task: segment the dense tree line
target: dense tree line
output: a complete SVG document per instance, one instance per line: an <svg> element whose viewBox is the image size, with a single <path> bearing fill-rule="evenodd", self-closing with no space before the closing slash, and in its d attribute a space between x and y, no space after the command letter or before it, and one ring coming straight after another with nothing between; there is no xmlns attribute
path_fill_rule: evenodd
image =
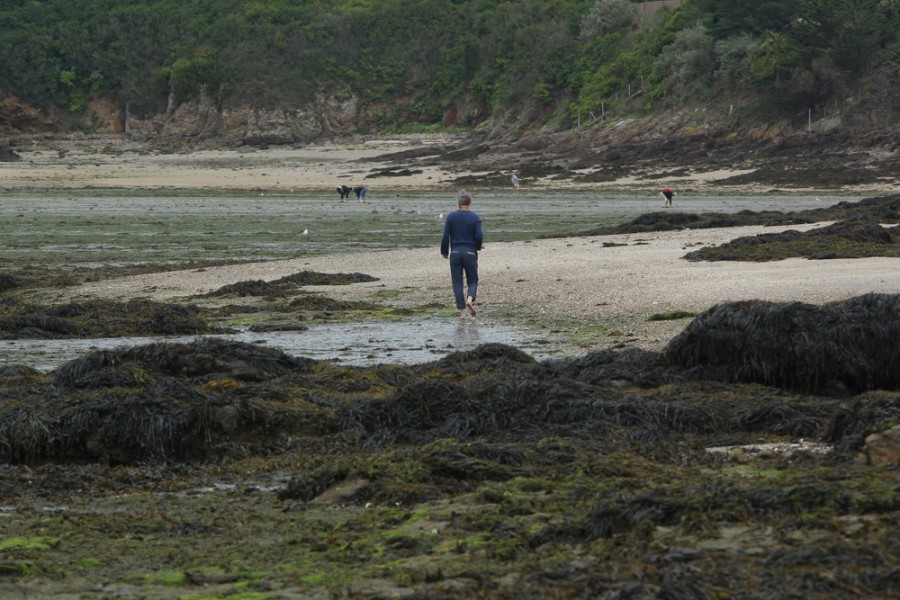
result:
<svg viewBox="0 0 900 600"><path fill-rule="evenodd" d="M454 113L456 122L470 126L488 118L512 115L515 125L544 120L569 125L582 116L596 115L610 107L629 112L653 110L676 102L737 103L798 114L853 96L867 98L890 94L900 82L900 0L690 0L654 13L629 0L146 0L5 0L0 16L0 90L40 106L83 113L91 96L109 96L146 115L164 111L168 105L192 99L204 90L221 107L246 103L269 108L313 103L318 93L353 96L376 110L376 127L395 128L408 124L435 125Z"/></svg>

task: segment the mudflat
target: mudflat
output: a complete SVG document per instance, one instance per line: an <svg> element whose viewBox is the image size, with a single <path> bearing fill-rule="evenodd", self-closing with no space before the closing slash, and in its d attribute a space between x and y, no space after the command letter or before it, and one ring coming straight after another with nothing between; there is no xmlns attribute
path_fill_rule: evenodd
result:
<svg viewBox="0 0 900 600"><path fill-rule="evenodd" d="M650 315L675 311L699 312L721 301L754 299L819 303L839 300L867 292L900 292L900 261L884 258L820 260L793 259L763 263L687 261L680 258L690 250L779 229L745 227L490 243L480 257L482 284L479 303L483 315L503 315L506 320L554 323L569 319L572 329L589 324L616 335L602 336L569 350L577 352L623 343L658 349L684 326L684 321L647 321ZM359 138L297 148L244 148L173 152L109 136L78 136L56 139L36 139L31 146L19 144L20 161L0 164L0 186L8 188L109 188L211 190L317 190L330 199L338 182L371 183L383 195L392 190L446 189L449 198L477 173L478 163L421 164L417 158L465 141L462 135L412 135L383 138ZM186 297L249 279L276 279L304 269L326 272L363 272L381 280L377 283L327 288L328 294L345 299L362 299L389 288L397 295L380 294L380 302L402 307L429 302L448 302L449 289L446 265L432 248L378 252L354 253L299 259L153 273L98 282L69 290L73 297L152 298ZM737 174L732 168L654 177L647 174L588 184L571 177L522 177L522 187L531 190L587 187L601 191L641 190L652 199L664 182L694 193L764 194L771 187L751 181L733 187L716 184ZM884 183L840 187L839 193L860 195L892 193L892 183L886 179ZM492 171L482 164L482 181ZM815 225L790 228L803 230Z"/></svg>

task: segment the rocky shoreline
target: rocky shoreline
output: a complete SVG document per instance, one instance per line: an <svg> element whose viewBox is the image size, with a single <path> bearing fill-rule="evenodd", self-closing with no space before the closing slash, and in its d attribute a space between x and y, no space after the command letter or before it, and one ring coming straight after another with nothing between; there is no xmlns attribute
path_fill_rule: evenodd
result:
<svg viewBox="0 0 900 600"><path fill-rule="evenodd" d="M897 332L900 265L896 257L789 259L766 262L680 260L691 249L760 242L758 234L827 230L822 222L633 232L493 244L484 254L484 309L553 326L600 322L586 334L603 346L542 362L509 345L486 344L418 365L378 364L362 368L288 355L261 345L208 339L94 351L45 374L23 364L0 367L0 594L4 597L161 598L409 598L762 597L857 598L888 596L897 588L898 458ZM219 304L224 316L266 305L302 310L350 310L375 297L402 319L403 310L446 301L446 272L432 248L381 255L358 253L107 277L36 294L11 278L0 279L7 308L22 307L3 324L63 328L182 326L208 332L202 311L176 308L187 297ZM427 164L456 144L403 140L310 149L299 177L296 150L208 150L182 154L139 148L100 151L35 143L17 162L0 164L0 185L10 194L30 189L103 187L281 189L298 181L322 187L339 176L408 168L393 185L412 185L506 184L503 164ZM700 314L653 322L647 318L656 297ZM308 268L320 273L365 273L338 287L299 274ZM588 185L567 177L525 181L534 185ZM534 284L551 266L560 278L552 287ZM295 300L323 298L332 303L292 307ZM66 301L43 312L34 309L50 297ZM277 288L300 280L305 292Z"/></svg>
<svg viewBox="0 0 900 600"><path fill-rule="evenodd" d="M386 188L432 188L447 185L477 187L508 187L510 173L516 171L524 187L554 188L571 187L609 191L647 189L669 184L685 192L734 193L833 192L862 195L889 194L900 185L900 146L889 132L873 132L863 137L838 126L810 131L772 128L738 134L706 127L690 127L677 115L667 122L623 120L601 128L566 131L544 131L509 134L486 132L333 137L268 144L229 143L223 140L189 141L135 140L123 134L19 134L6 138L0 163L0 186L9 188L54 185L69 187L174 187L306 189L323 188L350 176ZM165 173L165 178L133 171L136 161ZM234 177L220 177L227 168L241 173ZM30 177L20 174L28 165L33 173Z"/></svg>

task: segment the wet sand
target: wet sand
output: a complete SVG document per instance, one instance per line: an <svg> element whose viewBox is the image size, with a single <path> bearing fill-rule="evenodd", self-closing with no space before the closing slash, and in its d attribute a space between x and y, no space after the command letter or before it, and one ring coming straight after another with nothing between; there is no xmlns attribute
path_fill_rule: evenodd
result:
<svg viewBox="0 0 900 600"><path fill-rule="evenodd" d="M589 326L605 333L571 350L575 351L624 343L657 349L684 327L685 321L647 321L650 315L675 311L699 312L723 301L755 299L819 303L841 300L868 292L900 293L900 260L884 258L841 260L792 259L771 263L691 262L681 259L688 251L777 228L746 227L742 228L569 238L488 244L480 256L479 317L549 329L560 328L575 334ZM103 138L71 141L63 148L38 143L17 162L0 164L0 185L10 188L97 187L141 188L332 189L338 181L362 181L366 173L388 165L371 159L388 152L453 141L449 136L408 136L389 139L348 141L301 148L259 150L248 148L167 155L119 140L113 148ZM253 279L273 280L302 270L367 273L381 281L323 288L322 293L341 299L370 299L377 294L380 302L397 306L419 306L429 303L451 304L447 264L433 248L345 254L142 275L86 285L70 291L74 297L155 298L184 297L211 291L225 285ZM447 181L460 175L435 168L378 182L380 191L433 186L455 190ZM714 177L727 177L728 172L687 177L688 185L701 189ZM636 182L621 181L607 188L635 186ZM859 190L855 193L886 193L891 190ZM557 180L551 184L562 188L573 183ZM525 179L521 185L551 185ZM744 186L744 193L754 193L754 186Z"/></svg>
<svg viewBox="0 0 900 600"><path fill-rule="evenodd" d="M686 320L648 321L650 315L678 311L700 312L720 302L753 299L818 303L838 301L869 292L900 293L900 260L889 258L818 260L794 259L766 263L728 262L690 262L681 257L702 245L717 245L734 238L778 230L774 228L746 227L592 237L565 238L490 244L480 254L479 318L502 318L505 322L578 330L589 325L607 333L594 338L581 350L607 347L623 343L658 350L686 325ZM227 284L254 279L274 280L304 270L324 272L361 272L380 279L376 282L307 288L338 299L367 300L377 297L384 304L402 307L452 303L447 264L433 248L357 253L236 265L135 276L85 285L72 291L76 297L132 298L145 297L160 300L209 292ZM791 227L803 231L821 224Z"/></svg>

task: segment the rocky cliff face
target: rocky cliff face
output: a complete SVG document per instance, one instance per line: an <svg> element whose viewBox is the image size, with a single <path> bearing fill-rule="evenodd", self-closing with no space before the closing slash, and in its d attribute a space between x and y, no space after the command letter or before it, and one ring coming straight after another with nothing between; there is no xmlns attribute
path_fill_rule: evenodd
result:
<svg viewBox="0 0 900 600"><path fill-rule="evenodd" d="M533 176L572 177L585 182L610 181L632 173L665 167L674 176L680 170L745 169L775 185L789 185L797 181L832 186L900 180L900 145L891 125L897 114L893 99L890 106L870 114L855 113L855 117L836 114L807 123L743 123L710 109L701 108L662 112L642 119L610 116L589 126L565 131L537 124L525 130L505 128L501 117L490 121L486 107L464 106L446 112L444 125L483 122L462 144L420 161L432 160L464 170L500 173L519 170ZM249 106L221 108L206 96L178 105L173 102L163 114L140 115L112 100L93 100L83 121L93 133L119 134L131 141L172 148L198 148L306 144L321 140L377 132L375 125L379 112L392 110L391 106L365 106L349 94L322 92L311 104L262 110ZM51 115L9 96L0 99L0 128L8 149L13 136L25 134L54 134L66 131L63 118ZM15 160L14 152L2 160Z"/></svg>
<svg viewBox="0 0 900 600"><path fill-rule="evenodd" d="M172 144L194 143L229 146L244 144L258 146L305 143L346 134L357 127L359 113L356 98L343 98L321 94L314 105L268 109L257 109L247 105L230 108L218 108L205 93L200 98L172 107L164 113L143 118L126 110L124 128L126 135L132 140Z"/></svg>
<svg viewBox="0 0 900 600"><path fill-rule="evenodd" d="M67 128L63 122L64 118L31 106L17 98L0 94L0 131L3 135L60 133L68 129L89 129L92 133L109 134L123 134L135 141L175 145L194 144L228 146L245 144L258 146L300 143L351 134L372 120L370 115L358 108L357 98L320 94L312 105L272 109L257 109L250 106L218 108L207 95L176 106L171 103L167 112L155 115L136 115L129 106L107 99L94 99L89 105L86 115L76 119L70 117L71 123Z"/></svg>
<svg viewBox="0 0 900 600"><path fill-rule="evenodd" d="M14 96L4 94L0 90L0 134L7 135L18 133L36 133L56 130L59 126L55 119L46 113L22 101Z"/></svg>
<svg viewBox="0 0 900 600"><path fill-rule="evenodd" d="M231 147L239 145L260 146L309 143L317 140L351 136L363 133L377 133L378 114L394 111L396 106L384 104L362 104L358 98L340 90L320 92L312 103L263 110L249 105L219 107L207 94L180 104L170 101L168 109L158 114L142 114L126 104L106 98L92 99L84 115L64 115L40 110L0 91L0 133L7 135L28 134L49 134L79 131L101 134L125 134L129 140L175 146L190 145ZM481 122L489 118L488 107L469 97L459 105L448 108L442 120L443 126L458 126ZM410 115L412 121L417 115Z"/></svg>
<svg viewBox="0 0 900 600"><path fill-rule="evenodd" d="M393 110L392 106L377 104L361 104L357 97L341 93L320 92L313 103L274 109L259 109L247 105L220 109L206 96L184 103L161 114L145 118L126 112L125 131L131 140L167 143L198 143L227 146L242 145L260 146L309 143L317 140L348 136L376 131L377 113ZM446 126L461 125L465 122L480 121L487 118L488 108L472 100L470 105L449 108L441 122Z"/></svg>

